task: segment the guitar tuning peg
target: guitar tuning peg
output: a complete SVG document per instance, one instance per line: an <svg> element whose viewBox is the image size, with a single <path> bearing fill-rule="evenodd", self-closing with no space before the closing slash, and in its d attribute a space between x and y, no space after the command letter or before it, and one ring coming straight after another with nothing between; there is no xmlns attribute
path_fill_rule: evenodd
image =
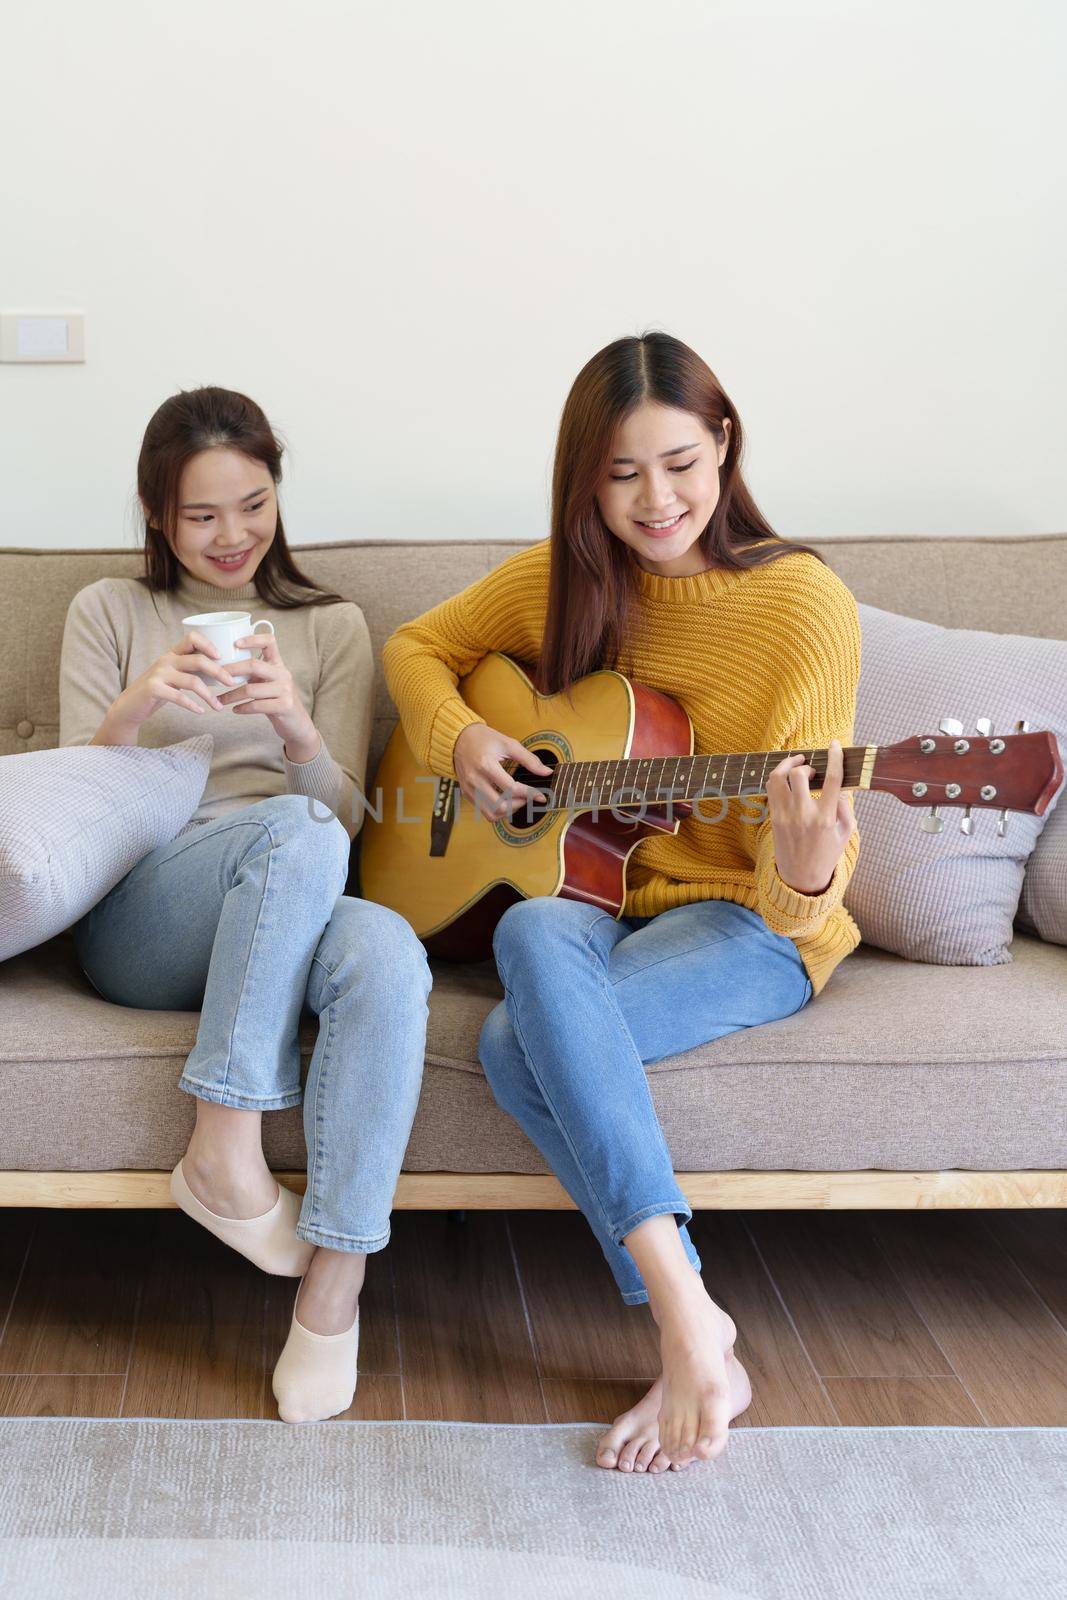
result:
<svg viewBox="0 0 1067 1600"><path fill-rule="evenodd" d="M997 838L1005 838L1005 827L1008 820L1008 813L1006 809L997 813ZM1023 717L1018 717L1014 726L1014 733L1030 733L1030 723Z"/></svg>
<svg viewBox="0 0 1067 1600"><path fill-rule="evenodd" d="M981 717L976 720L975 727L977 732L984 737L992 736L993 730L992 720L987 717Z"/></svg>
<svg viewBox="0 0 1067 1600"><path fill-rule="evenodd" d="M927 814L923 816L920 826L922 830L931 833L938 833L943 830L944 823L938 814L938 806L932 806Z"/></svg>
<svg viewBox="0 0 1067 1600"><path fill-rule="evenodd" d="M945 717L939 723L939 730L943 733L950 736L958 737L963 734L963 724L957 719Z"/></svg>
<svg viewBox="0 0 1067 1600"><path fill-rule="evenodd" d="M973 835L973 822L971 812L972 808L968 806L964 808L964 813L960 822L960 832L968 836Z"/></svg>

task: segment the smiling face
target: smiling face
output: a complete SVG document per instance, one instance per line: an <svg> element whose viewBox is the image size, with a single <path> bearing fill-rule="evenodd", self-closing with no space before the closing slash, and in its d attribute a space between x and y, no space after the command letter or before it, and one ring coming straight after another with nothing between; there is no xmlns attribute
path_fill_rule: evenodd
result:
<svg viewBox="0 0 1067 1600"><path fill-rule="evenodd" d="M179 489L177 519L173 540L174 552L192 577L224 589L247 584L274 539L278 517L277 497L270 472L262 463L226 446L199 451L184 466ZM226 556L239 556L236 561L224 562Z"/></svg>
<svg viewBox="0 0 1067 1600"><path fill-rule="evenodd" d="M684 411L645 401L623 420L617 429L608 474L597 491L597 503L608 531L632 549L641 568L664 577L691 576L707 568L707 564L698 543L720 498L719 470L727 453L731 423L728 418L722 423L726 436L721 446L699 417Z"/></svg>

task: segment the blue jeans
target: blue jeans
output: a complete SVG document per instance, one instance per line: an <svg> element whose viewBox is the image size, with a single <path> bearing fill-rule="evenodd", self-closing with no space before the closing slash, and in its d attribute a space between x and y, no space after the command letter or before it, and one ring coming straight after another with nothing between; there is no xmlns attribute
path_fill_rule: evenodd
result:
<svg viewBox="0 0 1067 1600"><path fill-rule="evenodd" d="M647 1290L623 1239L642 1222L661 1213L676 1216L688 1258L698 1272L701 1264L684 1224L693 1216L675 1180L672 1162L651 1098L644 1066L733 1031L789 1015L810 1001L813 989L794 941L772 932L758 913L726 900L697 901L650 917L617 920L595 906L557 897L538 897L514 903L497 924L493 947L506 998L488 1015L478 1044L481 1062L496 1099L517 1121L590 1222L627 1304L647 1302Z"/></svg>
<svg viewBox="0 0 1067 1600"><path fill-rule="evenodd" d="M151 851L73 927L75 949L86 976L105 1000L138 1008L201 1010L197 1037L179 1086L204 1101L261 1112L301 1103L298 1029L305 1006L319 1021L303 1101L309 1179L296 1231L301 1238L333 1250L373 1252L388 1243L392 1200L420 1091L431 978L423 948L405 919L381 905L344 895L349 859L349 835L335 816L313 817L305 796L284 794L227 813Z"/></svg>

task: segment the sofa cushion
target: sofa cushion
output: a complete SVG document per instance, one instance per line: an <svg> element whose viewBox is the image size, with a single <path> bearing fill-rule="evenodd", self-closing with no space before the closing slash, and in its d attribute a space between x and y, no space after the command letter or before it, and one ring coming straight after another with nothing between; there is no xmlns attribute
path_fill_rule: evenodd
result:
<svg viewBox="0 0 1067 1600"><path fill-rule="evenodd" d="M174 837L198 805L209 774L213 737L204 734L158 750L131 746L77 746L0 756L0 962L53 937L95 905L149 852Z"/></svg>
<svg viewBox="0 0 1067 1600"><path fill-rule="evenodd" d="M679 1170L904 1170L1056 1168L1067 1162L1067 951L1019 934L1013 963L989 969L914 964L863 945L849 957L817 1000L794 1016L729 1035L648 1068L653 1097ZM80 971L68 933L0 967L0 1089L6 1114L0 1123L0 1169L52 1170L169 1169L183 1153L196 1105L176 1084L195 1038L199 1013L138 1010L109 1004L96 994ZM464 967L435 962L423 1091L404 1167L407 1171L544 1172L544 1163L513 1121L497 1108L475 1054L481 1023L502 994L492 963ZM305 1155L299 1110L272 1114L263 1122L267 1156L277 1168L303 1168ZM316 1020L306 1013L300 1034L305 1065L315 1039Z"/></svg>
<svg viewBox="0 0 1067 1600"><path fill-rule="evenodd" d="M919 962L992 966L1007 962L1026 865L1046 819L1027 813L1009 812L1004 837L997 837L995 810L975 810L971 837L960 833L961 810L950 806L942 812L943 830L935 835L921 830L923 811L876 790L853 795L862 847L844 899L865 941ZM916 733L936 733L942 717L958 718L967 737L975 738L975 719L989 716L995 732L1011 733L1016 718L1055 733L1067 753L1067 642L969 630L949 629L861 604L862 659L855 723L855 743L889 744Z"/></svg>

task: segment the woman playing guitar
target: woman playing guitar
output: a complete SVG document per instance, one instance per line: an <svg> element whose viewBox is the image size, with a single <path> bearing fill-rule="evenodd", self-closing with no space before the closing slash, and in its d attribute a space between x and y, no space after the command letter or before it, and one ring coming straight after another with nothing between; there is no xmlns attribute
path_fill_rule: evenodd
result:
<svg viewBox="0 0 1067 1600"><path fill-rule="evenodd" d="M721 1454L731 1420L751 1401L748 1377L734 1354L736 1324L707 1294L686 1224L693 1215L678 1185L643 1067L731 1032L792 1014L812 1000L860 937L841 901L859 850L850 797L842 788L842 744L851 738L861 652L854 597L814 551L780 539L761 516L741 476L741 421L714 374L696 352L664 333L619 339L595 355L575 378L562 415L554 467L550 536L392 634L383 664L411 748L433 774L450 779L489 817L508 817L540 792L516 782L502 763L515 760L539 776L551 771L516 740L486 724L459 695L456 684L491 650L529 662L541 693L558 693L597 668L610 667L677 700L690 715L698 752L830 750L818 799L804 754L790 754L768 774L763 819L751 817L751 801L694 810L676 831L644 838L630 858L622 917L582 900L542 895L512 904L498 922L492 947L506 996L486 1020L478 1049L493 1094L536 1145L590 1222L627 1304L648 1303L660 1333L662 1375L638 1404L615 1421L597 1450L601 1467L657 1472Z"/></svg>

